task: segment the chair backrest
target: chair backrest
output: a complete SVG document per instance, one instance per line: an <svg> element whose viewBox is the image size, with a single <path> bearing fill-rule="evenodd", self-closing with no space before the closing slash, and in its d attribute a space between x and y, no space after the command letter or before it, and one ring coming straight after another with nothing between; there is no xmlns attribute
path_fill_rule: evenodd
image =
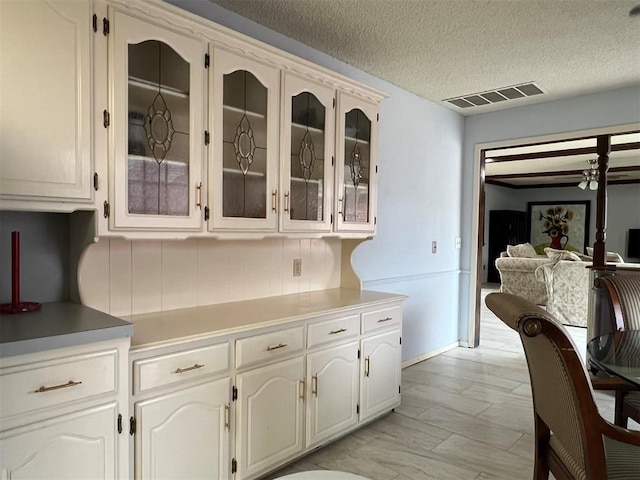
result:
<svg viewBox="0 0 640 480"><path fill-rule="evenodd" d="M640 330L640 271L620 271L608 276L599 278L600 284L605 287L613 312L616 324L618 329L629 329Z"/></svg>
<svg viewBox="0 0 640 480"><path fill-rule="evenodd" d="M495 293L487 296L485 301L488 307L507 325L519 333L527 361L531 382L538 448L542 439L550 431L552 435L551 446L575 477L585 474L587 478L606 478L606 466L603 441L597 420L599 415L586 369L579 356L577 347L562 325L544 310L520 297L508 294Z"/></svg>

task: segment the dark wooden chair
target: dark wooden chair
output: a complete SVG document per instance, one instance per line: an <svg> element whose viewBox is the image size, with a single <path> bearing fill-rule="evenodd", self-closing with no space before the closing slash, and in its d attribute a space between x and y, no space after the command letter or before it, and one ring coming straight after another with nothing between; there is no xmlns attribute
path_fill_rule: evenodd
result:
<svg viewBox="0 0 640 480"><path fill-rule="evenodd" d="M610 423L600 416L593 397L593 392L586 368L573 341L559 322L544 310L520 297L502 293L493 293L486 297L485 303L505 324L519 333L526 357L531 381L535 428L535 450L534 479L548 479L550 471L557 480L577 479L590 480L621 479L637 479L640 471L640 432L629 431Z"/></svg>
<svg viewBox="0 0 640 480"><path fill-rule="evenodd" d="M606 298L609 309L610 323L610 330L640 330L640 271L631 271L627 270L617 272L596 279L595 285ZM640 424L640 390L627 382L613 378L608 378L604 373L593 370L592 378L593 389L602 390L615 390L615 423L620 426L627 427L629 417Z"/></svg>

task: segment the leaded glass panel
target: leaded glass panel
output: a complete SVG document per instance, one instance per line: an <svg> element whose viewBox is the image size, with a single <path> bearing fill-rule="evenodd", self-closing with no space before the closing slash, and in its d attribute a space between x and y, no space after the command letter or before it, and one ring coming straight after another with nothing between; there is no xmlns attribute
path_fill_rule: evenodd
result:
<svg viewBox="0 0 640 480"><path fill-rule="evenodd" d="M370 171L370 156L371 122L364 112L359 109L354 109L345 114L345 144L343 176L343 202L342 209L344 222L367 223L369 219Z"/></svg>
<svg viewBox="0 0 640 480"><path fill-rule="evenodd" d="M267 208L267 106L268 90L251 72L240 70L224 75L223 84L223 206L223 217L266 218Z"/></svg>
<svg viewBox="0 0 640 480"><path fill-rule="evenodd" d="M169 46L159 41L152 40L128 45L128 212L138 214L189 216L189 156L190 152L189 129L190 122L189 95L190 65Z"/></svg>
<svg viewBox="0 0 640 480"><path fill-rule="evenodd" d="M325 108L315 96L308 92L303 92L292 98L291 122L290 197L290 219L297 220L322 221L324 217L323 206L325 163L324 155L325 139Z"/></svg>

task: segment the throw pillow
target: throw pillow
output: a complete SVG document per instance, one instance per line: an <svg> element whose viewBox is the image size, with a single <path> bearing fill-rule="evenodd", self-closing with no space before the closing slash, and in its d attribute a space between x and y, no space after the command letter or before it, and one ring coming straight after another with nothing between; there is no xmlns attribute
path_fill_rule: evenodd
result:
<svg viewBox="0 0 640 480"><path fill-rule="evenodd" d="M606 252L606 256L605 260L606 262L615 263L624 263L624 259L618 253L614 252ZM589 256L593 257L593 253L594 249L591 247L586 247L587 253Z"/></svg>
<svg viewBox="0 0 640 480"><path fill-rule="evenodd" d="M517 245L507 245L507 253L509 257L532 258L536 258L537 254L533 246L529 243L524 243Z"/></svg>
<svg viewBox="0 0 640 480"><path fill-rule="evenodd" d="M557 262L561 260L580 261L580 257L576 254L570 251L553 249L549 247L544 248L545 253L553 262Z"/></svg>

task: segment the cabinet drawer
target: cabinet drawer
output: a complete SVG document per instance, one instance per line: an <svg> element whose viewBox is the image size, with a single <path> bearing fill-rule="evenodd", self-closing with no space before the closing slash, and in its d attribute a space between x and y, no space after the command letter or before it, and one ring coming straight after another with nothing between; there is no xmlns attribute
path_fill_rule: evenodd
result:
<svg viewBox="0 0 640 480"><path fill-rule="evenodd" d="M329 342L355 337L359 334L359 315L355 315L334 319L309 325L307 336L307 346L309 348Z"/></svg>
<svg viewBox="0 0 640 480"><path fill-rule="evenodd" d="M275 332L237 340L236 343L236 367L239 368L253 364L283 357L291 353L303 350L304 337L303 334L303 327L301 327L292 328Z"/></svg>
<svg viewBox="0 0 640 480"><path fill-rule="evenodd" d="M188 350L142 360L133 361L134 394L157 387L169 385L174 383L217 373L222 373L228 370L230 366L229 353L229 342L205 347Z"/></svg>
<svg viewBox="0 0 640 480"><path fill-rule="evenodd" d="M68 357L51 361L32 363L10 373L3 373L0 377L0 417L6 417L30 412L44 408L48 408L98 395L116 392L117 350L114 349L93 354Z"/></svg>
<svg viewBox="0 0 640 480"><path fill-rule="evenodd" d="M367 333L379 329L399 325L402 318L402 308L398 306L391 307L368 312L362 314L362 332Z"/></svg>

